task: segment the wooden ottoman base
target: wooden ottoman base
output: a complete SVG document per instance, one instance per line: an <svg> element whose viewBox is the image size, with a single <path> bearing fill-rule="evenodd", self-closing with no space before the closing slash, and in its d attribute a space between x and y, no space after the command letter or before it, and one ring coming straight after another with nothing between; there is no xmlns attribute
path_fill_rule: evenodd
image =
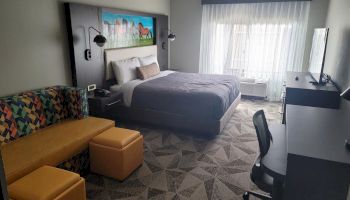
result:
<svg viewBox="0 0 350 200"><path fill-rule="evenodd" d="M91 171L102 175L114 178L121 181L130 175L138 166L142 165L143 161L143 136L139 132L131 130L119 128L112 128L107 130L99 135L93 138L89 144L90 158L90 163Z"/></svg>

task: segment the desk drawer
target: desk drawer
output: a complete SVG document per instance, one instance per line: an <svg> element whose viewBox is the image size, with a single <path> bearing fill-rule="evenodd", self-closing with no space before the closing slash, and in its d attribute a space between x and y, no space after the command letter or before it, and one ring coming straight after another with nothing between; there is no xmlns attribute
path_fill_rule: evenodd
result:
<svg viewBox="0 0 350 200"><path fill-rule="evenodd" d="M306 90L304 89L287 88L286 91L286 104L297 105L316 107L326 108L339 109L340 103L340 92L330 91Z"/></svg>

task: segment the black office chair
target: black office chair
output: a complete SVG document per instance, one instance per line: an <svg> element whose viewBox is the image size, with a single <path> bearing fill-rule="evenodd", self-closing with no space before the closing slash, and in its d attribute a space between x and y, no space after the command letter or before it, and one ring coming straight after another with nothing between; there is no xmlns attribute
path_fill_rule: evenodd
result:
<svg viewBox="0 0 350 200"><path fill-rule="evenodd" d="M258 186L258 188L265 192L269 193L269 195L261 194L256 192L250 191L244 193L243 198L245 200L249 200L249 194L264 200L268 199L272 199L273 181L274 179L265 172L261 166L260 162L267 153L270 147L270 144L273 140L272 136L268 127L264 112L265 111L261 110L255 113L253 117L253 121L256 131L258 139L259 144L260 154L254 164L251 171L250 177L253 182Z"/></svg>

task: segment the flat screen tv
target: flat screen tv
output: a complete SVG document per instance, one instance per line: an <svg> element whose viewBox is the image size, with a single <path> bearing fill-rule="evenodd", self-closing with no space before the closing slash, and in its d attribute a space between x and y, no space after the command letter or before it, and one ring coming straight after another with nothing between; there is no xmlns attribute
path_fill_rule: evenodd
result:
<svg viewBox="0 0 350 200"><path fill-rule="evenodd" d="M324 84L323 78L324 76L323 72L324 66L325 57L327 45L327 43L329 28L318 28L314 30L311 53L310 52L309 68L309 72L313 78L314 80L313 84Z"/></svg>

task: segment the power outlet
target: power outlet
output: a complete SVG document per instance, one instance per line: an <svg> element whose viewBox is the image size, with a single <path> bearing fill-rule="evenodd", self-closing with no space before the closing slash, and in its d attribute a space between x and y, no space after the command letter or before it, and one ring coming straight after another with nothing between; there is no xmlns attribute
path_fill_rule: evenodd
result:
<svg viewBox="0 0 350 200"><path fill-rule="evenodd" d="M85 53L85 59L88 61L90 61L92 56L91 55L91 50L90 49L86 49L84 55Z"/></svg>
<svg viewBox="0 0 350 200"><path fill-rule="evenodd" d="M90 86L89 84L87 88L89 92L95 90L96 88L96 84L91 84Z"/></svg>

